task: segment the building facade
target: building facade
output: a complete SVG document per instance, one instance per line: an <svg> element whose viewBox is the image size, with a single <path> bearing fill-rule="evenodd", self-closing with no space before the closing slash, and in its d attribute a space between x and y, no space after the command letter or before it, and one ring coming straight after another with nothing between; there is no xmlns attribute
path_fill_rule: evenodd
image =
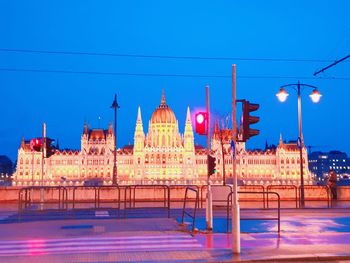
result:
<svg viewBox="0 0 350 263"><path fill-rule="evenodd" d="M134 145L128 145L117 150L117 176L119 184L207 184L207 156L206 149L195 144L190 109L187 108L186 118L183 135L180 133L178 121L174 113L167 104L163 92L160 105L154 111L148 124L148 133L144 132L140 106L138 109L134 137ZM113 126L109 125L108 129L91 129L84 123L80 150L56 150L56 153L42 162L42 154L32 150L29 142L23 139L18 152L18 161L14 179L14 185L40 185L41 181L46 185L82 185L86 181L99 179L104 185L112 184L114 137ZM239 179L245 184L299 184L300 176L300 169L299 150L295 144L283 143L282 137L276 149L246 151L244 142L237 143L236 170ZM213 133L211 145L211 155L216 156L216 173L209 178L214 183L222 183L223 179L229 181L232 176L233 166L230 142L230 130L221 130L216 126ZM307 166L307 150L303 147L304 179L306 184L311 183Z"/></svg>
<svg viewBox="0 0 350 263"><path fill-rule="evenodd" d="M310 153L309 158L309 169L311 173L315 175L315 179L319 184L323 184L327 182L328 174L330 169L334 170L337 175L338 180L342 181L344 179L349 179L350 173L350 158L348 158L347 154L343 152L339 151L335 151L323 152L318 151Z"/></svg>

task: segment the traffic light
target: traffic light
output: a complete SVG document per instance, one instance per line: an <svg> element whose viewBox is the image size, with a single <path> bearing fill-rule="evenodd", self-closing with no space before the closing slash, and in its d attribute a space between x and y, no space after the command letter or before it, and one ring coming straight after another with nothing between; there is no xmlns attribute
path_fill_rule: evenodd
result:
<svg viewBox="0 0 350 263"><path fill-rule="evenodd" d="M45 139L46 159L56 153L56 149L53 144L54 140L50 138L46 137ZM43 141L42 138L35 138L30 141L30 146L33 151L41 152L42 150Z"/></svg>
<svg viewBox="0 0 350 263"><path fill-rule="evenodd" d="M259 134L260 132L259 130L250 128L250 125L253 124L257 123L260 119L259 117L254 116L250 116L250 113L259 109L259 104L255 104L248 102L250 101L243 100L243 135L242 141L246 142L249 138Z"/></svg>
<svg viewBox="0 0 350 263"><path fill-rule="evenodd" d="M208 174L209 176L215 173L216 171L216 158L210 155L208 155Z"/></svg>
<svg viewBox="0 0 350 263"><path fill-rule="evenodd" d="M30 144L30 146L33 151L37 151L38 152L42 151L42 139L40 138L33 138L35 139L31 139Z"/></svg>
<svg viewBox="0 0 350 263"><path fill-rule="evenodd" d="M53 144L54 142L54 140L50 138L46 137L45 141L46 149L46 156L44 157L48 158L53 155L55 154L56 150L56 149Z"/></svg>
<svg viewBox="0 0 350 263"><path fill-rule="evenodd" d="M196 133L200 134L201 135L206 135L208 131L208 116L206 112L199 112L195 114L195 123Z"/></svg>

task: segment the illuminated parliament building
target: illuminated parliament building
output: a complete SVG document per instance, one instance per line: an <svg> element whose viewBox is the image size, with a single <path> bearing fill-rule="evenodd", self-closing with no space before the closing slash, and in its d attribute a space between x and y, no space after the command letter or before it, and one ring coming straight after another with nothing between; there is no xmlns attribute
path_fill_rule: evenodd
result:
<svg viewBox="0 0 350 263"><path fill-rule="evenodd" d="M205 148L195 144L190 110L188 107L183 135L179 131L179 124L174 113L167 104L163 92L160 104L153 113L148 125L148 131L145 135L140 107L138 108L134 136L134 144L125 146L117 150L117 176L119 184L207 184L207 157ZM42 179L45 185L81 185L90 180L97 180L101 183L107 185L112 184L114 153L114 137L113 126L109 125L108 129L90 129L87 124L84 124L81 140L81 150L56 150L55 154L45 159L43 166L41 152L33 151L30 146L30 142L23 139L18 151L17 167L14 177L13 185L21 186L28 185L40 185ZM245 184L299 184L300 176L300 166L299 149L295 143L284 143L281 137L278 146L273 149L247 151L244 142L237 143L236 170L239 180ZM213 132L211 146L211 155L216 156L216 172L210 178L213 184L221 184L223 179L230 181L233 169L229 130L221 130L217 123ZM303 152L304 176L305 184L311 183L310 174L307 167L307 152L305 146Z"/></svg>

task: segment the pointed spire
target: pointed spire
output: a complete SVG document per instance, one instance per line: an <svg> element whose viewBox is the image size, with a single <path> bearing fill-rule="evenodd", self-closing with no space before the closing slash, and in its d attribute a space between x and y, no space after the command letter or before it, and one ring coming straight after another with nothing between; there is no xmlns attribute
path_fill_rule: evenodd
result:
<svg viewBox="0 0 350 263"><path fill-rule="evenodd" d="M163 87L162 92L161 105L166 105L166 102L164 89Z"/></svg>
<svg viewBox="0 0 350 263"><path fill-rule="evenodd" d="M25 144L25 141L23 136L22 135L21 146L19 147L24 148Z"/></svg>
<svg viewBox="0 0 350 263"><path fill-rule="evenodd" d="M83 133L86 134L88 133L88 128L85 120L84 122L84 129Z"/></svg>
<svg viewBox="0 0 350 263"><path fill-rule="evenodd" d="M187 111L186 118L185 126L184 137L188 136L193 137L193 133L191 117L190 111L189 107L187 107ZM178 126L178 121L176 122L177 124Z"/></svg>
<svg viewBox="0 0 350 263"><path fill-rule="evenodd" d="M186 122L190 122L191 124L191 120L190 109L188 105L187 109L186 120Z"/></svg>
<svg viewBox="0 0 350 263"><path fill-rule="evenodd" d="M218 119L216 119L214 129L214 134L218 134L220 132L220 128Z"/></svg>
<svg viewBox="0 0 350 263"><path fill-rule="evenodd" d="M141 111L140 106L138 106L137 122L142 122Z"/></svg>
<svg viewBox="0 0 350 263"><path fill-rule="evenodd" d="M281 135L280 133L280 137L279 144L282 145L283 145L282 133Z"/></svg>
<svg viewBox="0 0 350 263"><path fill-rule="evenodd" d="M57 149L59 150L60 149L59 144L59 139L57 139L56 148Z"/></svg>
<svg viewBox="0 0 350 263"><path fill-rule="evenodd" d="M113 126L111 122L110 121L108 128L108 134L111 135L113 134Z"/></svg>
<svg viewBox="0 0 350 263"><path fill-rule="evenodd" d="M138 110L136 123L135 132L135 136L140 135L144 137L143 126L141 114L141 110L139 105L138 108Z"/></svg>

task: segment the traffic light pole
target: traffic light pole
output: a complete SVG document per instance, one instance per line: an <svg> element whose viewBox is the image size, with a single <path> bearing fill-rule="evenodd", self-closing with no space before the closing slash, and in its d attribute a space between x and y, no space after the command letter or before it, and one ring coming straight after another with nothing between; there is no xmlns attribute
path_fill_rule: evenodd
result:
<svg viewBox="0 0 350 263"><path fill-rule="evenodd" d="M234 254L240 254L241 250L240 239L240 209L238 201L238 192L236 166L236 147L232 147L233 170L232 175L233 173L233 185L232 208L232 250ZM234 145L236 145L237 135L236 106L236 66L234 63L232 66L232 134L232 138Z"/></svg>
<svg viewBox="0 0 350 263"><path fill-rule="evenodd" d="M212 194L210 182L209 160L210 146L210 113L209 92L209 86L206 86L206 103L207 123L207 172L208 170L207 179L207 185L206 206L206 229L210 231L213 229L213 222L212 201Z"/></svg>

